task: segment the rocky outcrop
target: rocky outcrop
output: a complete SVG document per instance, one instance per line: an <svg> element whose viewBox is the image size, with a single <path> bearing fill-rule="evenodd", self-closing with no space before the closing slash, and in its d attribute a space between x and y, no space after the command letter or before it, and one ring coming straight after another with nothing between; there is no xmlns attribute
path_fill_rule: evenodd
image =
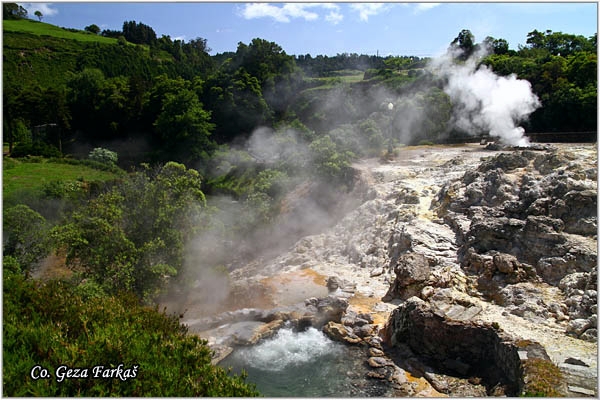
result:
<svg viewBox="0 0 600 400"><path fill-rule="evenodd" d="M423 255L418 253L406 253L399 256L394 267L395 279L388 292L382 300L388 301L394 298L398 298L405 299L419 294L427 284L431 272L427 258Z"/></svg>
<svg viewBox="0 0 600 400"><path fill-rule="evenodd" d="M478 289L489 298L509 305L511 312L534 321L552 316L557 321L573 320L565 328L567 333L588 340L596 340L596 291L591 288L586 291L581 283L596 275L597 263L597 189L594 160L587 160L571 152L551 149L543 152L535 152L526 150L500 154L486 160L476 169L465 172L462 178L445 185L436 198L437 212L457 233L458 261L465 271L477 277ZM566 301L546 305L534 292L510 287L525 282L543 282L563 290Z"/></svg>
<svg viewBox="0 0 600 400"><path fill-rule="evenodd" d="M375 160L363 160L355 166L369 186L367 199L326 231L299 240L289 250L272 259L258 260L230 272L230 279L252 295L261 284L273 301L263 309L242 310L212 318L212 330L241 320L267 324L280 319L299 328L320 325L329 336L364 351L371 378L391 382L401 396L472 396L518 394L519 369L536 368L535 363L525 363L524 357L542 361L542 368L557 364L569 383L569 395L595 393L597 380L596 364L597 308L596 166L597 155L591 146L565 146L516 149L498 147L500 153L492 153L477 145L402 149L397 158L383 165ZM350 305L340 314L323 303L321 309L329 316L318 320L318 304L312 299L295 309L278 307L288 291L281 280L270 280L268 288L262 284L270 276L297 276L290 272L311 270L322 276L322 293L304 296L319 298L327 294L347 300ZM384 331L379 323L400 303L403 308L396 310ZM541 342L552 361L535 354ZM487 358L501 375L477 361ZM299 297L305 292L301 282L293 287ZM386 338L393 347L384 345L378 334ZM532 386L523 378L523 391ZM465 337L470 349L460 344ZM249 304L242 298L239 305Z"/></svg>
<svg viewBox="0 0 600 400"><path fill-rule="evenodd" d="M533 336L521 320L564 331L565 335L586 341L597 342L597 190L595 166L597 156L590 159L572 152L542 147L542 153L526 150L497 154L443 186L432 203L437 215L455 234L456 259L441 258L431 245L425 252L416 249L414 237L405 224L399 227L390 248L399 250L392 257L395 276L385 299L399 298L407 300L392 313L382 334L389 345L409 347L431 366L455 376L473 376L477 371L482 374L490 395L490 384L501 381L508 393L540 394L539 378L556 379L557 392L544 392L553 395L595 395L596 374L590 365L569 360L555 345L566 341L539 336L552 347L554 358L550 360L542 345L531 340ZM440 281L439 274L441 262L445 262L450 276ZM506 329L519 334L507 334L493 318L497 315ZM446 385L430 381L438 390ZM519 326L506 325L507 321L518 321ZM577 349L578 343L568 343L569 349ZM451 288L454 294L449 297L445 288ZM530 339L520 341L521 333ZM429 262L426 267L421 261L426 258ZM417 279L406 278L411 272ZM405 257L411 261L408 267L404 261ZM458 273L455 265L466 274ZM544 370L547 377L539 377Z"/></svg>
<svg viewBox="0 0 600 400"><path fill-rule="evenodd" d="M472 304L451 304L446 311L434 303L429 303L413 296L396 309L392 314L385 328L385 339L389 345L407 344L413 352L427 359L441 371L445 371L451 375L464 377L475 376L482 378L488 387L503 386L506 394L512 395L521 394L532 381L539 378L527 374L526 363L535 360L542 360L551 365L549 358L542 346L535 342L518 340L507 335L495 325L477 321L474 317L477 313ZM566 394L566 383L561 380L556 390L561 395Z"/></svg>

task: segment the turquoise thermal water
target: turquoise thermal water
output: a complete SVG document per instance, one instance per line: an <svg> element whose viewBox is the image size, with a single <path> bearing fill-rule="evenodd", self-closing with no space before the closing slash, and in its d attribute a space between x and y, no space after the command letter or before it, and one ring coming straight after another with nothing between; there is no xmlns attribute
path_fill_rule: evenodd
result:
<svg viewBox="0 0 600 400"><path fill-rule="evenodd" d="M388 389L380 382L363 377L367 371L365 363L364 349L334 342L325 336L322 332L311 327L299 333L287 328L281 329L273 337L254 346L237 349L220 364L223 368L231 367L234 373L240 373L244 369L248 375L247 381L255 384L262 395L268 397L359 397L384 396Z"/></svg>

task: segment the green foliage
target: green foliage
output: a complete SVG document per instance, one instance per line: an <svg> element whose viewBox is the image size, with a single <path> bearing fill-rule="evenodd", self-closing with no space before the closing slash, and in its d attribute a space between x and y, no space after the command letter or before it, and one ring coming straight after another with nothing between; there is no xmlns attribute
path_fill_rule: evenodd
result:
<svg viewBox="0 0 600 400"><path fill-rule="evenodd" d="M96 294L91 302L68 283L56 281L37 285L14 272L14 261L4 259L3 334L3 393L9 396L67 396L104 397L113 396L134 397L141 396L164 397L171 396L186 397L209 396L227 397L236 396L256 396L257 392L239 377L230 375L222 369L211 365L211 353L205 342L195 335L188 335L185 327L179 324L177 317L165 315L152 308L142 307L132 295L109 297ZM123 380L117 377L93 379L94 366L103 366L107 369L119 367L130 372L121 373ZM60 365L76 368L88 368L88 378L66 378L60 383ZM35 365L47 368L53 378L32 380L31 373Z"/></svg>
<svg viewBox="0 0 600 400"><path fill-rule="evenodd" d="M11 153L12 157L39 156L46 157L61 157L61 153L57 148L53 146L40 141L35 141L33 142L21 142L16 145Z"/></svg>
<svg viewBox="0 0 600 400"><path fill-rule="evenodd" d="M84 30L91 33L98 35L100 33L101 29L96 24L92 24L90 25L85 27Z"/></svg>
<svg viewBox="0 0 600 400"><path fill-rule="evenodd" d="M54 180L44 184L42 189L44 197L58 199L64 199L77 200L82 199L86 192L84 182L80 181L70 181Z"/></svg>
<svg viewBox="0 0 600 400"><path fill-rule="evenodd" d="M543 33L536 30L528 34L528 47L524 47L514 54L491 55L482 61L497 73L503 75L516 74L519 78L528 80L532 85L533 91L540 99L543 106L531 115L528 130L542 132L565 131L595 131L597 123L597 56L595 50L591 49L592 40L550 31Z"/></svg>
<svg viewBox="0 0 600 400"><path fill-rule="evenodd" d="M3 210L3 254L6 256L12 256L24 269L29 270L33 267L44 257L49 253L50 247L50 243L48 237L49 228L45 220L41 215L25 205L21 204Z"/></svg>
<svg viewBox="0 0 600 400"><path fill-rule="evenodd" d="M125 21L123 24L123 35L127 41L137 44L146 44L150 45L155 43L157 39L156 34L153 29L149 26L142 23L137 23L134 21Z"/></svg>
<svg viewBox="0 0 600 400"><path fill-rule="evenodd" d="M109 191L90 201L87 206L73 213L69 222L54 229L53 236L67 248L67 263L71 268L96 281L106 293L115 294L122 290L132 291L147 302L153 299L164 287L169 277L176 275L183 265L184 245L202 223L202 209L205 205L205 199L201 189L200 175L195 171L172 161L161 167L154 170L147 169L133 173Z"/></svg>
<svg viewBox="0 0 600 400"><path fill-rule="evenodd" d="M26 9L16 3L3 3L3 20L16 20L20 19L27 18L27 13Z"/></svg>
<svg viewBox="0 0 600 400"><path fill-rule="evenodd" d="M526 42L530 48L547 50L551 55L561 55L565 57L580 51L595 51L595 46L592 41L580 35L566 34L559 32L555 32L548 30L541 32L535 30L528 33Z"/></svg>
<svg viewBox="0 0 600 400"><path fill-rule="evenodd" d="M88 156L90 160L105 164L112 165L116 164L118 157L117 153L104 148L95 148L90 152Z"/></svg>
<svg viewBox="0 0 600 400"><path fill-rule="evenodd" d="M471 56L475 49L475 38L473 34L467 29L463 29L458 35L451 43L451 48L461 53L456 57L459 59L465 60Z"/></svg>
<svg viewBox="0 0 600 400"><path fill-rule="evenodd" d="M523 396L528 397L560 397L564 395L559 390L560 386L564 383L562 373L558 367L548 360L538 359L531 359L524 362L525 375L527 380L523 389Z"/></svg>
<svg viewBox="0 0 600 400"><path fill-rule="evenodd" d="M104 182L117 179L125 173L117 167L113 166L108 166L90 161L82 161L70 159L53 159L23 158L25 159L12 160L7 164L8 160L3 161L7 165L11 167L3 169L3 194L5 201L15 192L21 189L30 189L40 195L43 193L45 186L52 182L60 181L65 183L76 181L80 178L88 184L95 182Z"/></svg>
<svg viewBox="0 0 600 400"><path fill-rule="evenodd" d="M32 34L38 36L51 36L49 37L71 40L81 42L89 42L109 44L115 44L117 39L114 39L92 34L89 32L79 30L75 30L75 32L46 23L24 19L20 20L8 21L3 21L3 31L21 34L21 33Z"/></svg>
<svg viewBox="0 0 600 400"><path fill-rule="evenodd" d="M205 111L195 92L188 89L183 89L176 92L166 93L163 99L161 110L154 124L162 143L164 153L175 160L187 162L208 157L208 153L212 150L212 143L208 138L214 129L214 125L210 121L210 112Z"/></svg>
<svg viewBox="0 0 600 400"><path fill-rule="evenodd" d="M272 114L262 94L262 90L258 78L251 76L245 69L241 68L236 70L231 74L221 71L210 77L204 82L202 100L208 109L212 110L212 121L216 126L215 137L218 142L229 142L235 137L248 135L257 127L270 121Z"/></svg>
<svg viewBox="0 0 600 400"><path fill-rule="evenodd" d="M317 173L323 178L328 181L339 183L347 182L351 174L351 169L350 164L354 155L349 151L340 150L328 134L317 139L310 144L310 148L314 156L313 163Z"/></svg>

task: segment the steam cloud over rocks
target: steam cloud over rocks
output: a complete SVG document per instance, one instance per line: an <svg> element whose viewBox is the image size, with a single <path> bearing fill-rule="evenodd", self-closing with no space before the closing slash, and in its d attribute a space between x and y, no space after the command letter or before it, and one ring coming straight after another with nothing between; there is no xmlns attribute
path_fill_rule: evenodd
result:
<svg viewBox="0 0 600 400"><path fill-rule="evenodd" d="M505 77L497 75L485 65L476 65L482 54L477 52L463 63L458 64L453 61L453 56L451 52L435 60L430 65L434 72L448 80L444 90L451 98L454 105L454 125L458 128L473 134L488 132L492 136L500 137L506 144L517 146L529 146L529 141L524 135L525 130L517 124L526 120L541 104L538 98L532 91L531 85L528 81L519 79L513 74Z"/></svg>

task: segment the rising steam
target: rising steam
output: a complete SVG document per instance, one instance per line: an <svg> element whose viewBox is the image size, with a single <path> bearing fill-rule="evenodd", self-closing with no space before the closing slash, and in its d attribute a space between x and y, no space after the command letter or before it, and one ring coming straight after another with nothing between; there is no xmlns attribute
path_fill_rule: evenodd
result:
<svg viewBox="0 0 600 400"><path fill-rule="evenodd" d="M474 54L465 63L456 63L451 52L431 62L430 67L440 76L448 80L444 90L450 97L454 105L454 123L456 127L472 134L488 133L492 136L498 137L507 144L518 146L529 146L529 141L524 135L525 130L519 124L527 119L541 104L536 95L532 92L531 85L528 81L519 79L513 74L505 77L497 75L485 65L478 66L477 62L482 57L481 53Z"/></svg>

